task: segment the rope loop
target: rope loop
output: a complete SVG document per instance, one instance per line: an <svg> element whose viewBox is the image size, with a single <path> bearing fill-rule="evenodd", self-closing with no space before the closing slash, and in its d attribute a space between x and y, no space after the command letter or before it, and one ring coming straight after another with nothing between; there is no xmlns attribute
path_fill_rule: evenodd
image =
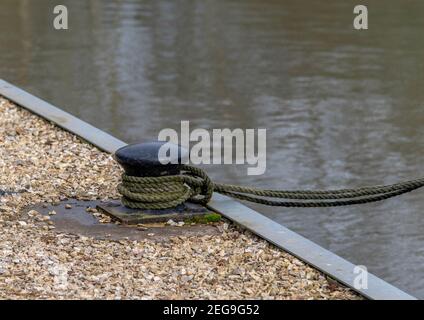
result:
<svg viewBox="0 0 424 320"><path fill-rule="evenodd" d="M280 190L260 189L227 184L214 183L202 169L187 165L183 165L181 174L177 175L154 177L136 177L123 174L122 181L118 186L118 190L122 197L122 202L126 207L141 209L163 209L172 208L187 201L206 205L211 198L214 191L238 199L271 206L296 207L328 207L352 205L379 201L393 197L415 190L424 186L424 178L388 185L365 187L354 189L320 190ZM281 200L272 200L268 198L277 198Z"/></svg>

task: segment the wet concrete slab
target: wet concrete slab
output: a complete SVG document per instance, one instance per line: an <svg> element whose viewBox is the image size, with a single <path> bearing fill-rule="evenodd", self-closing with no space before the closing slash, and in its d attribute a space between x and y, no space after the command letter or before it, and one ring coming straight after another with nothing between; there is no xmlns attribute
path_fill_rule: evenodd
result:
<svg viewBox="0 0 424 320"><path fill-rule="evenodd" d="M28 218L28 212L35 210L47 219L42 223L48 222L55 227L54 231L60 233L67 233L101 239L118 240L122 239L139 240L148 239L154 241L165 241L171 237L182 236L192 236L215 235L220 233L217 224L187 224L183 226L172 226L161 223L155 223L139 225L127 225L114 221L107 223L100 222L98 217L92 212L95 207L106 204L100 201L80 201L72 199L53 204L45 203L41 203L26 207L23 211L23 218ZM55 214L50 214L53 210Z"/></svg>

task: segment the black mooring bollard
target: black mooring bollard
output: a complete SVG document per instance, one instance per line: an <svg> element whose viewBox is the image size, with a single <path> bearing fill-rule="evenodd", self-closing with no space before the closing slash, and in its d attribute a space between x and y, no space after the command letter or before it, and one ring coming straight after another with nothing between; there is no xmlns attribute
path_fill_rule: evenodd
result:
<svg viewBox="0 0 424 320"><path fill-rule="evenodd" d="M145 177L155 177L169 175L176 175L180 174L181 168L189 156L188 150L178 145L172 144L167 145L170 148L175 148L166 156L170 163L164 164L160 161L159 154L159 149L168 142L155 141L151 142L128 145L117 150L114 155L114 159L121 165L128 176ZM211 211L198 204L188 202L181 204L174 208L154 210L133 209L126 207L119 202L110 202L98 205L97 208L101 210L115 219L125 224L134 224L156 222L167 222L168 220L179 221L185 221L188 219L205 219L211 216ZM215 219L217 214L212 214Z"/></svg>
<svg viewBox="0 0 424 320"><path fill-rule="evenodd" d="M115 153L114 157L118 163L122 166L128 176L135 176L139 177L148 176L154 177L166 175L176 175L180 173L181 166L188 157L189 153L188 150L178 145L168 143L169 149L174 148L167 159L171 162L167 164L160 163L159 154L159 149L168 142L156 141L155 142L151 142L128 145L117 150ZM176 157L171 155L179 155Z"/></svg>

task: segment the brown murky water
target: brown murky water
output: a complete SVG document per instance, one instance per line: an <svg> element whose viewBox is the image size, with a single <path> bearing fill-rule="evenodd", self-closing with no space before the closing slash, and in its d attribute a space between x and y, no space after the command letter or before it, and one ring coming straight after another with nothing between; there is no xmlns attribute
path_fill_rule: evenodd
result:
<svg viewBox="0 0 424 320"><path fill-rule="evenodd" d="M259 177L247 177L245 167L224 166L207 168L216 180L273 188L307 188L346 187L393 182L423 176L424 136L424 18L424 1L362 1L369 9L369 31L353 31L353 6L360 3L349 1L198 1L59 1L68 6L70 31L55 31L52 27L52 8L58 1L2 0L0 6L0 77L22 87L128 142L153 140L164 127L179 128L180 120L190 120L192 127L215 128L267 128L267 173ZM381 203L333 209L257 209L354 263L366 265L372 272L412 294L424 298L424 189Z"/></svg>

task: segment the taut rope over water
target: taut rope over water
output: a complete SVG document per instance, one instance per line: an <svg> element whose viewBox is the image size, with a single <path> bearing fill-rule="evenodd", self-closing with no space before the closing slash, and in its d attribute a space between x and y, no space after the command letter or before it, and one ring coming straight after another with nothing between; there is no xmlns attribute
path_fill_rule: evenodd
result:
<svg viewBox="0 0 424 320"><path fill-rule="evenodd" d="M118 186L118 190L122 196L122 202L126 207L141 209L162 209L171 208L188 201L206 205L212 197L213 191L238 199L271 206L294 207L328 207L352 205L379 201L393 197L415 190L424 186L424 178L389 185L373 186L354 189L324 190L276 190L260 189L228 184L214 183L202 169L187 165L183 165L181 174L155 177L136 177L123 174L122 181ZM272 200L268 198L276 198L285 200Z"/></svg>

